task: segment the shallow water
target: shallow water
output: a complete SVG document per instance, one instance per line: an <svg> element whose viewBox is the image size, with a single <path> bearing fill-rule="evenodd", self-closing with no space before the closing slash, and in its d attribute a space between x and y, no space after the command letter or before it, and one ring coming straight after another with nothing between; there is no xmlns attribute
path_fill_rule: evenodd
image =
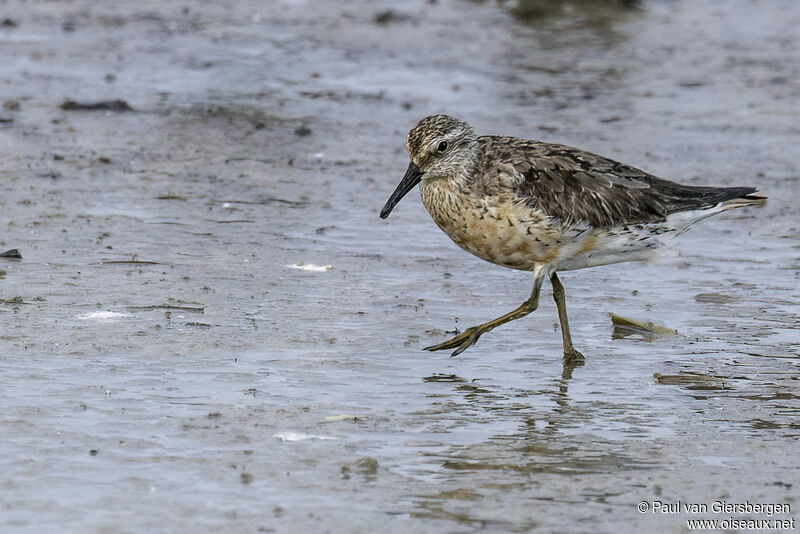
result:
<svg viewBox="0 0 800 534"><path fill-rule="evenodd" d="M684 531L689 514L639 513L639 502L771 502L796 507L800 352L798 176L800 8L792 2L733 2L724 9L693 2L569 3L567 8L540 13L535 4L453 1L407 3L239 2L235 5L139 3L124 7L88 2L10 4L11 24L0 25L4 109L0 109L2 235L0 250L19 248L23 260L0 259L0 530L18 532L283 532ZM485 336L459 358L419 350L447 334L507 312L529 295L531 276L486 264L456 248L435 226L412 194L383 222L376 215L407 166L402 139L415 120L434 111L469 119L478 132L525 136L580 146L681 182L756 186L771 197L766 207L724 214L699 224L655 264L613 266L564 274L574 341L587 358L584 366L564 368L554 303L546 290L538 312ZM614 336L609 312L675 329L678 336L653 339ZM57 107L67 98L82 102L124 99L133 112L65 112ZM330 269L298 270L300 262Z"/></svg>

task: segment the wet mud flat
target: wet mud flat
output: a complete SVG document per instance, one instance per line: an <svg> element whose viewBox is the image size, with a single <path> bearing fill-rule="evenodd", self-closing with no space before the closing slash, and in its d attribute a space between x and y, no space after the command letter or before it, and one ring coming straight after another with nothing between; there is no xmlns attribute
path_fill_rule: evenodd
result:
<svg viewBox="0 0 800 534"><path fill-rule="evenodd" d="M548 4L445 1L408 4L275 2L241 2L225 7L211 3L111 5L90 2L10 3L0 18L0 151L0 252L17 249L0 263L0 530L25 532L326 531L338 532L608 531L685 531L687 515L638 512L640 502L730 502L797 503L800 229L795 206L800 190L797 162L800 10L793 2L735 2L722 9L690 2L571 3L565 8L542 9ZM448 242L411 194L386 222L376 215L407 166L402 138L416 118L442 111L470 121L479 132L518 135L579 146L681 182L757 186L771 198L765 208L728 213L698 224L657 262L564 273L574 340L587 359L581 367L563 366L555 307L546 291L536 314L498 329L456 359L419 349L517 306L530 290L530 275L485 264ZM628 331L613 327L610 313L634 320Z"/></svg>

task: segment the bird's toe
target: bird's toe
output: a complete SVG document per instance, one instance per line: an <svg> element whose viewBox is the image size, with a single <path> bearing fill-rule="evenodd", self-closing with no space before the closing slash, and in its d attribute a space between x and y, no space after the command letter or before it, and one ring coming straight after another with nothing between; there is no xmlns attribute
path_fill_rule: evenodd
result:
<svg viewBox="0 0 800 534"><path fill-rule="evenodd" d="M456 356L471 346L476 343L482 332L481 332L475 327L470 327L460 334L442 343L424 348L423 350L432 351L456 349L451 356Z"/></svg>

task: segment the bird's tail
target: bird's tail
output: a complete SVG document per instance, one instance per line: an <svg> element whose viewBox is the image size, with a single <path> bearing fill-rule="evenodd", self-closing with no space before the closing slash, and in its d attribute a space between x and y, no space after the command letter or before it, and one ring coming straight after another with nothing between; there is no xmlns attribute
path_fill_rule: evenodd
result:
<svg viewBox="0 0 800 534"><path fill-rule="evenodd" d="M751 206L762 206L766 203L767 197L761 194L756 190L750 188L749 192L736 197L720 201L715 204L711 204L699 209L692 210L675 213L668 216L667 220L677 231L676 235L680 235L697 222L720 213L733 209Z"/></svg>

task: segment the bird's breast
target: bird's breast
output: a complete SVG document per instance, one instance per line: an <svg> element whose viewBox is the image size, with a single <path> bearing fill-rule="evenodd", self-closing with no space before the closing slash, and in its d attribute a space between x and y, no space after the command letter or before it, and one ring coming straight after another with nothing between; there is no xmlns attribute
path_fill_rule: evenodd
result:
<svg viewBox="0 0 800 534"><path fill-rule="evenodd" d="M492 195L480 195L445 180L421 182L420 189L423 203L438 226L461 248L487 261L507 267L524 270L532 270L537 263L549 263L557 259L563 245L560 230L552 225L550 219L536 210L502 194Z"/></svg>

